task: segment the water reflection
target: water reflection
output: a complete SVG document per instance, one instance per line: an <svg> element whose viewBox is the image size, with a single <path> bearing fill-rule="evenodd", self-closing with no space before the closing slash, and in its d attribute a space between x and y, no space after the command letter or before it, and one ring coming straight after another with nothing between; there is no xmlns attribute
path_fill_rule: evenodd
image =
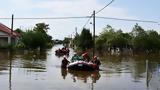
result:
<svg viewBox="0 0 160 90"><path fill-rule="evenodd" d="M31 51L23 50L25 51L21 51L11 52L12 62L13 64L11 65L15 67L26 68L32 68L41 69L45 69L46 67L45 63L46 61L47 55L46 51Z"/></svg>
<svg viewBox="0 0 160 90"><path fill-rule="evenodd" d="M23 69L23 72L27 71L28 72L45 72L46 70L46 61L47 55L46 50L44 51L28 51L24 50L16 51L11 51L5 50L0 52L0 74L2 76L1 74L5 74L8 75L8 82L9 90L12 90L12 84L13 78L18 78L14 76L17 68L22 69ZM7 79L4 79L1 81L5 81Z"/></svg>
<svg viewBox="0 0 160 90"><path fill-rule="evenodd" d="M10 52L8 52L9 58L9 90L12 90L12 58Z"/></svg>
<svg viewBox="0 0 160 90"><path fill-rule="evenodd" d="M109 56L106 58L107 57L103 58L102 57L102 62L105 67L103 68L107 70L104 71L108 71L105 73L115 74L115 72L117 76L121 77L122 74L127 73L131 73L131 77L132 76L134 80L132 81L140 81L142 77L143 79L144 77L144 75L146 71L146 67L145 69L146 65L145 60L142 60L138 59L140 60L135 60L134 57L117 57Z"/></svg>
<svg viewBox="0 0 160 90"><path fill-rule="evenodd" d="M72 70L68 70L64 68L61 68L61 74L64 80L66 78L67 74L70 74L72 76L73 82L77 82L75 81L80 80L84 82L85 83L87 83L87 80L90 79L91 79L92 84L93 83L96 83L100 78L101 76L99 72L100 71L80 71Z"/></svg>
<svg viewBox="0 0 160 90"><path fill-rule="evenodd" d="M34 50L20 50L22 51L18 51L12 52L12 55L15 55L14 58L21 58L27 60L37 59L46 60L47 56L47 50L40 51Z"/></svg>

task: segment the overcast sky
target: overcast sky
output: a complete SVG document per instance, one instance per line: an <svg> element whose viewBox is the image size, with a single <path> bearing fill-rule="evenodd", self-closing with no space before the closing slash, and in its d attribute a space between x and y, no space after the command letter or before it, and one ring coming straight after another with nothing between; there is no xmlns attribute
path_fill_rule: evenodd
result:
<svg viewBox="0 0 160 90"><path fill-rule="evenodd" d="M6 18L10 17L13 13L15 18L24 17L68 17L72 16L76 17L81 16L88 16L92 14L93 10L97 11L104 7L107 3L108 3L112 0L2 0L0 4L0 18ZM116 18L135 19L148 20L160 22L160 11L159 13L160 5L160 0L115 0L114 2L102 11L95 16L99 16L110 17ZM30 28L31 28L37 23L44 22L48 24L49 24L50 29L48 32L49 35L53 36L54 39L62 39L65 37L67 37L72 34L72 35L75 34L75 26L76 28L77 26L79 34L81 32L82 28L86 22L88 20L86 19L74 19L58 20L60 19L52 20L22 20L16 20L18 19L14 20L14 29L19 28L25 29ZM107 24L111 25L112 26L116 29L120 29L120 28L125 32L130 32L135 24L136 22L130 22L113 20L105 19L96 19L96 34L99 34ZM153 23L145 23L137 22L145 29L154 29L158 31L158 33L160 29L160 25ZM6 20L0 19L0 22L8 26L9 28L10 26L11 20ZM90 28L90 29L92 33L92 25L87 23L86 28Z"/></svg>

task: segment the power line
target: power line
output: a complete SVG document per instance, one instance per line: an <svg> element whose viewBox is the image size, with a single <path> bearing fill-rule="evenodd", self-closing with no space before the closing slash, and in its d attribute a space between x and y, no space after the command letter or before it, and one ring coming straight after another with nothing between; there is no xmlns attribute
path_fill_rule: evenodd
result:
<svg viewBox="0 0 160 90"><path fill-rule="evenodd" d="M87 24L88 24L91 19L93 15L93 13L88 20L86 22L83 27L84 28L85 28Z"/></svg>
<svg viewBox="0 0 160 90"><path fill-rule="evenodd" d="M103 10L112 3L113 3L114 0L113 0L101 9L94 14L97 14Z"/></svg>
<svg viewBox="0 0 160 90"><path fill-rule="evenodd" d="M23 20L27 19L26 20L28 19L30 20L34 19L32 20L37 19L81 19L85 18L83 19L87 18L88 18L88 19L84 26L85 27L90 20L92 18L93 14L90 16L86 16L72 17L38 17L36 18L32 17L34 18L30 17L25 17L19 18L15 18L13 19ZM145 20L131 19L117 18L108 17L96 16L95 18L103 19L107 19L116 20L125 21L138 22L142 22L151 23L155 23L159 24L159 22L150 20ZM13 18L0 18L0 19L4 20L3 19L5 20L9 20Z"/></svg>
<svg viewBox="0 0 160 90"><path fill-rule="evenodd" d="M113 0L101 9L94 14L98 14L100 12L112 3L114 0ZM93 15L93 13L88 20L86 22L83 27L83 28L86 27L86 26L89 22Z"/></svg>
<svg viewBox="0 0 160 90"><path fill-rule="evenodd" d="M16 19L77 19L86 18L90 18L90 16L82 16L78 17L35 17L37 18L33 17L27 17L17 18L13 18ZM1 19L13 19L11 18L0 18Z"/></svg>
<svg viewBox="0 0 160 90"><path fill-rule="evenodd" d="M105 19L117 20L126 21L139 22L154 23L160 23L156 21L144 20L132 19L128 19L116 18L108 17L104 17L96 16L96 18Z"/></svg>

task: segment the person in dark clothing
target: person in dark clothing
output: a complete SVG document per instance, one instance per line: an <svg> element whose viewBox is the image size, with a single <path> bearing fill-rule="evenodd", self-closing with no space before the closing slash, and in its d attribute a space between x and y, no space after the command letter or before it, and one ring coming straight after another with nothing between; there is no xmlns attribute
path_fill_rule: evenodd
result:
<svg viewBox="0 0 160 90"><path fill-rule="evenodd" d="M67 65L71 62L68 61L66 57L64 57L62 61L61 66L63 68L67 68Z"/></svg>
<svg viewBox="0 0 160 90"><path fill-rule="evenodd" d="M99 70L99 67L101 64L100 60L96 57L98 56L94 56L93 60L91 62L96 65L95 66L94 65L95 69Z"/></svg>
<svg viewBox="0 0 160 90"><path fill-rule="evenodd" d="M61 74L64 80L66 78L67 74L67 69L65 68L61 68Z"/></svg>

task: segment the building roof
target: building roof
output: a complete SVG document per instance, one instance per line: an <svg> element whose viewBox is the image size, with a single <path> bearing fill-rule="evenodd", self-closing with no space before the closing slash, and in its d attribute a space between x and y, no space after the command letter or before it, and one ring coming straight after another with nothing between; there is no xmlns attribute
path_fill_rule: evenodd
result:
<svg viewBox="0 0 160 90"><path fill-rule="evenodd" d="M0 24L0 31L1 31L7 34L13 36L11 37L19 37L20 35L20 34L14 31L12 32L12 30L8 27L1 23ZM10 34L12 33L12 35Z"/></svg>

